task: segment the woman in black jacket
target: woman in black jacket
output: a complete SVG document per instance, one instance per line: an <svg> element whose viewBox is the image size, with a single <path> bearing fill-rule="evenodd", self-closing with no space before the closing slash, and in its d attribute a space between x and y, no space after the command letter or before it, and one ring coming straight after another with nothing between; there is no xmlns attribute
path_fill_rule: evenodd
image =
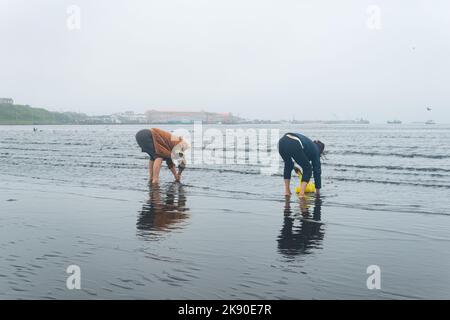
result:
<svg viewBox="0 0 450 320"><path fill-rule="evenodd" d="M316 194L320 196L321 182L321 156L324 152L325 146L322 142L318 140L314 141L303 135L296 133L286 133L279 141L279 152L284 161L284 169L285 195L291 195L290 186L291 173L294 168L294 160L302 169L302 181L299 196L304 197L306 187L313 173L316 187Z"/></svg>

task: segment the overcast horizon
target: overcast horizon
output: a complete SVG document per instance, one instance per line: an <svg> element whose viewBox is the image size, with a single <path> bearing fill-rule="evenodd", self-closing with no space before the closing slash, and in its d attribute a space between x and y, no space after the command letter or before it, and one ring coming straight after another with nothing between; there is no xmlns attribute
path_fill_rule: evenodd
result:
<svg viewBox="0 0 450 320"><path fill-rule="evenodd" d="M95 115L129 111L142 112L150 110L229 112L242 117L254 119L339 120L363 118L376 122L398 119L408 122L433 119L441 123L450 123L449 77L450 73L450 2L442 0L391 1L298 1L238 0L218 1L197 0L149 1L87 1L49 1L0 0L0 35L3 45L0 55L1 70L0 97L12 97L15 102L56 111L72 111Z"/></svg>

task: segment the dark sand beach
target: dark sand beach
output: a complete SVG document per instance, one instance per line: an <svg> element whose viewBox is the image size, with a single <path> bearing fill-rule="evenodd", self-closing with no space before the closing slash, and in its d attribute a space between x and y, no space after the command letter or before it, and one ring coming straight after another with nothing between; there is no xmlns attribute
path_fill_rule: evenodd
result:
<svg viewBox="0 0 450 320"><path fill-rule="evenodd" d="M350 127L331 126L307 127L302 131L328 142L330 152L323 166L324 187L321 199L310 197L302 205L294 195L288 201L284 199L281 174L262 175L251 166L193 166L187 169L182 184L172 183L168 170L163 170L160 187L148 187L145 155L139 152L133 138L138 126L87 127L65 126L42 127L42 132L33 133L30 127L0 127L0 289L0 299L79 299L84 298L135 299L385 299L450 298L450 220L448 192L450 185L449 149L450 127L438 127L432 129L411 127L393 128L372 126ZM81 269L82 290L68 290L66 267L77 264ZM381 269L381 290L368 290L366 268L375 264ZM414 144L414 134L425 137L439 149L417 149ZM411 142L403 149L395 146L399 139ZM378 145L369 150L365 145Z"/></svg>

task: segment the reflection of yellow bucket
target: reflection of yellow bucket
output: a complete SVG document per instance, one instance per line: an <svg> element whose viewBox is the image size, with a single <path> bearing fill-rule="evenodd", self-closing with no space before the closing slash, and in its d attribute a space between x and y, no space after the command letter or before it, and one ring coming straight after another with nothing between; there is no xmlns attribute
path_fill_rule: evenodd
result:
<svg viewBox="0 0 450 320"><path fill-rule="evenodd" d="M305 191L305 193L314 193L316 191L315 184L310 181L307 185ZM302 174L300 173L298 173L300 185L296 187L296 193L300 193L302 178Z"/></svg>

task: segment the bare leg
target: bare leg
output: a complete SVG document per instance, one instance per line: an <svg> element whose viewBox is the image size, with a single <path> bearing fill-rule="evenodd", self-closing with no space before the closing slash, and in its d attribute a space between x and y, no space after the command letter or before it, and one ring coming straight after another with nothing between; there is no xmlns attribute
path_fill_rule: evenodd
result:
<svg viewBox="0 0 450 320"><path fill-rule="evenodd" d="M181 182L180 181L176 168L176 167L174 164L171 168L170 166L170 169L174 177L177 182Z"/></svg>
<svg viewBox="0 0 450 320"><path fill-rule="evenodd" d="M149 160L149 180L152 181L153 179L153 165L154 161L153 160Z"/></svg>
<svg viewBox="0 0 450 320"><path fill-rule="evenodd" d="M301 185L299 196L301 198L305 197L305 193L306 187L308 183L303 181L302 180Z"/></svg>
<svg viewBox="0 0 450 320"><path fill-rule="evenodd" d="M290 179L286 179L284 180L285 184L285 194L286 196L290 196L291 195L290 186Z"/></svg>
<svg viewBox="0 0 450 320"><path fill-rule="evenodd" d="M155 184L159 183L159 175L161 167L162 161L164 159L160 158L158 158L153 161L153 172L152 183Z"/></svg>

